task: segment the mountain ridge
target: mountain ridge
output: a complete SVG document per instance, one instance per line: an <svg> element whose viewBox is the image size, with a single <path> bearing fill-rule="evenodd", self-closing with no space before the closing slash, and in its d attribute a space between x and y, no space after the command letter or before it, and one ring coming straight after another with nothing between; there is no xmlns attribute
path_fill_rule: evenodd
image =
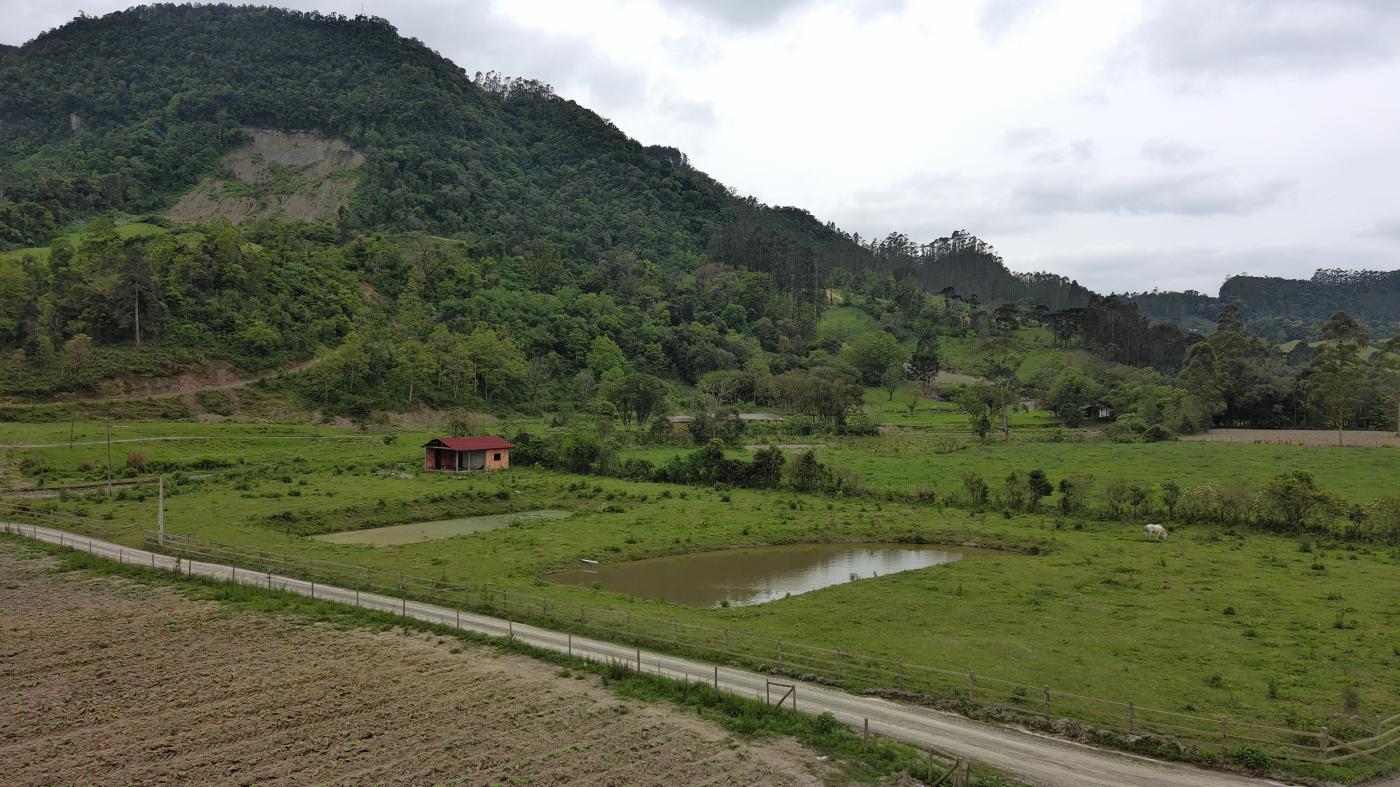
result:
<svg viewBox="0 0 1400 787"><path fill-rule="evenodd" d="M249 139L244 127L316 132L343 138L367 160L336 221L353 228L394 228L470 239L510 250L546 239L564 255L595 263L610 254L634 253L672 267L693 267L699 257L773 273L799 297L814 302L833 270L861 276L866 271L988 302L1019 301L1058 310L1086 306L1097 294L1066 276L1012 271L989 244L962 230L921 245L898 233L866 242L796 206L770 206L742 197L691 165L682 151L665 145L643 146L603 117L534 80L468 71L380 18L219 4L141 6L101 16L81 16L18 47L0 48L0 118L8 132L0 141L0 245L41 245L70 219L113 209L135 214L164 209L219 170L221 159ZM1214 300L1196 293L1129 296L1149 316L1199 328L1226 302L1243 302L1254 319L1281 316L1271 302L1297 303L1297 286L1231 281ZM1354 287L1338 306L1365 299ZM1371 321L1396 320L1383 307ZM1308 326L1326 318L1308 313Z"/></svg>

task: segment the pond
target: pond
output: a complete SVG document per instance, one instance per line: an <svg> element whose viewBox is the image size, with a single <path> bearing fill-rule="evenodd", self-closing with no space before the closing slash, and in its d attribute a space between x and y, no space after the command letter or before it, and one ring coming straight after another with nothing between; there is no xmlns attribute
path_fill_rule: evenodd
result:
<svg viewBox="0 0 1400 787"><path fill-rule="evenodd" d="M754 605L846 582L953 562L964 556L937 546L902 544L797 544L777 546L731 549L667 556L607 565L591 566L554 573L548 578L559 583L598 587L615 592L702 607Z"/></svg>
<svg viewBox="0 0 1400 787"><path fill-rule="evenodd" d="M544 519L560 519L570 516L571 512L556 510L538 510L532 511L489 515L397 525L316 535L312 539L339 544L363 544L375 546L401 545L488 531L523 522Z"/></svg>

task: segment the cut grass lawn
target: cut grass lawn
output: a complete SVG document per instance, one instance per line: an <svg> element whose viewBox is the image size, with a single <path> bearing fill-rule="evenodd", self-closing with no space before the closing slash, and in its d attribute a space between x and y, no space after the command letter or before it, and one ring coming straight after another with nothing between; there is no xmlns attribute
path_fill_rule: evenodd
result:
<svg viewBox="0 0 1400 787"><path fill-rule="evenodd" d="M1327 724L1337 737L1359 737L1377 717L1400 712L1400 615L1395 588L1400 572L1400 550L1370 546L1330 546L1265 534L1175 523L1167 543L1143 541L1139 523L1112 524L1044 516L981 515L933 506L630 482L518 468L504 473L448 475L419 473L421 434L403 434L395 440L221 440L146 443L151 460L201 457L234 463L228 471L168 485L166 525L173 532L302 558L352 563L381 571L499 586L568 603L615 608L915 662L1177 711L1313 729ZM1295 466L1314 470L1323 486L1357 497L1388 492L1400 452L1377 449L1331 449L1219 444L1012 443L931 455L912 438L887 436L821 450L823 458L859 471L868 485L911 490L921 485L947 492L971 469L995 482L1014 469L1044 468L1055 478L1075 471L1148 481L1259 480ZM588 557L610 562L702 549L823 541L904 541L1011 548L942 566L840 585L754 607L705 610L547 582L542 575ZM575 511L568 520L531 522L457 538L386 547L325 544L280 530L274 515L315 515L341 529L424 520L423 506L454 506L464 491L477 504L517 511L550 508ZM154 489L109 502L100 496L61 501L60 508L131 525L104 535L134 546L154 523ZM28 458L61 468L101 455L105 446L5 451L12 469ZM240 427L179 424L232 438ZM131 426L155 434L171 426ZM268 436L253 425L246 437Z"/></svg>

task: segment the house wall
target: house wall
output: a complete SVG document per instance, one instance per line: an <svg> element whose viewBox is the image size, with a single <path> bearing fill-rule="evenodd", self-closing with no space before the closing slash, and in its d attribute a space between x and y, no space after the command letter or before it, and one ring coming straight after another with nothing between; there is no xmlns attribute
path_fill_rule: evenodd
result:
<svg viewBox="0 0 1400 787"><path fill-rule="evenodd" d="M460 469L464 471L475 469L493 470L508 469L510 449L501 449L467 452L457 452L446 449L430 447L425 449L424 470L436 470L438 465L438 454L440 453L444 471L456 470L460 457Z"/></svg>

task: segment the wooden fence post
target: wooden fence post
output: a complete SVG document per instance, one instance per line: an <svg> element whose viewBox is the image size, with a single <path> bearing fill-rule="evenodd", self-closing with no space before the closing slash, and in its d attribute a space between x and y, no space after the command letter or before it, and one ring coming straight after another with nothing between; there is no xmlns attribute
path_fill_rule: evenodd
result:
<svg viewBox="0 0 1400 787"><path fill-rule="evenodd" d="M1329 762L1331 758L1328 755L1327 750L1330 744L1330 737L1327 726L1323 726L1319 733L1319 759L1324 763Z"/></svg>
<svg viewBox="0 0 1400 787"><path fill-rule="evenodd" d="M1044 706L1044 711L1047 716L1052 715L1051 710L1050 690L1047 684L1046 686L1043 686Z"/></svg>
<svg viewBox="0 0 1400 787"><path fill-rule="evenodd" d="M1135 718L1135 707L1133 702L1128 702L1128 734L1130 735L1134 734Z"/></svg>
<svg viewBox="0 0 1400 787"><path fill-rule="evenodd" d="M869 730L869 719L867 716L864 720L862 739L862 752L868 752Z"/></svg>
<svg viewBox="0 0 1400 787"><path fill-rule="evenodd" d="M1229 743L1228 720L1227 718L1222 716L1220 721L1221 725L1222 745L1227 747Z"/></svg>

